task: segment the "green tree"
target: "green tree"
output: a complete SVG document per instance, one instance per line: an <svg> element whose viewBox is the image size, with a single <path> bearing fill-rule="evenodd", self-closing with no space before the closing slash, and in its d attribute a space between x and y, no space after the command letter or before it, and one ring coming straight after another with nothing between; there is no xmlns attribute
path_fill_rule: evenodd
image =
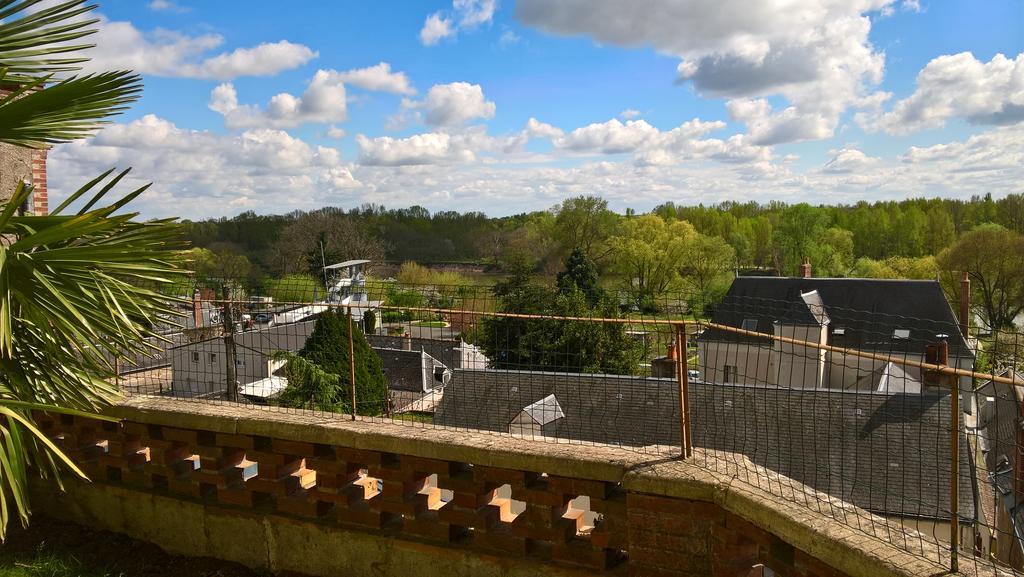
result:
<svg viewBox="0 0 1024 577"><path fill-rule="evenodd" d="M611 253L611 248L607 241L614 233L618 224L619 217L609 209L607 201L597 196L581 196L568 199L556 208L554 236L566 253L574 249L579 249L592 261L599 262Z"/></svg>
<svg viewBox="0 0 1024 577"><path fill-rule="evenodd" d="M975 301L979 306L983 319L992 330L1012 329L1014 319L1024 311L1024 237L997 225L985 225L976 228L965 234L938 257L939 266L945 271L952 273L967 271L970 276Z"/></svg>
<svg viewBox="0 0 1024 577"><path fill-rule="evenodd" d="M28 475L56 476L64 469L85 476L36 426L31 410L94 416L118 397L111 357L152 353L145 339L156 338L151 326L176 314L172 300L160 294L164 286L174 284L183 257L179 227L172 219L142 222L124 208L148 188L140 188L109 204L104 200L128 171L109 178L113 169L81 187L47 216L21 214L21 208L33 191L23 182L12 191L0 191L0 280L0 439L0 539L12 514L27 524L29 512ZM110 116L118 113L139 96L141 78L127 71L54 78L53 74L73 72L86 59L79 51L89 46L74 43L95 31L91 27L98 20L80 17L96 7L73 0L31 12L34 0L0 2L0 84L7 92L0 94L0 144L39 149L92 135Z"/></svg>
<svg viewBox="0 0 1024 577"><path fill-rule="evenodd" d="M624 323L604 323L592 321L498 317L486 317L482 324L479 344L495 368L619 374L636 374L642 355L642 347L637 341L629 337ZM585 294L575 286L565 291L557 291L532 283L529 273L521 270L493 289L500 302L500 312L587 318L615 318L621 314L612 299L604 298L592 305Z"/></svg>
<svg viewBox="0 0 1024 577"><path fill-rule="evenodd" d="M661 217L654 215L646 215L624 221L619 235L610 239L610 245L614 247L611 266L625 279L635 305L643 309L653 309L656 305L657 297L663 294L679 277L680 266L688 246L698 235L693 227L686 221L665 222Z"/></svg>
<svg viewBox="0 0 1024 577"><path fill-rule="evenodd" d="M275 357L286 361L284 370L288 380L288 385L277 400L281 406L347 413L351 412L351 377L349 349L349 319L341 310L328 310L318 316L314 329L299 353L278 352ZM370 347L357 323L352 323L352 336L355 364L357 415L379 415L386 409L387 385L380 356Z"/></svg>
<svg viewBox="0 0 1024 577"><path fill-rule="evenodd" d="M556 280L556 285L560 294L569 294L577 290L583 293L591 307L599 302L605 295L599 284L599 279L597 269L593 262L589 259L581 249L575 248L566 261L564 270L558 273Z"/></svg>
<svg viewBox="0 0 1024 577"><path fill-rule="evenodd" d="M722 283L723 277L727 276L736 264L735 252L731 246L719 237L698 235L690 241L683 254L680 271L683 282L693 293L692 306L699 312L703 311L705 306L711 303L714 288Z"/></svg>
<svg viewBox="0 0 1024 577"><path fill-rule="evenodd" d="M827 216L819 209L806 204L798 204L787 208L782 214L779 224L775 231L775 244L780 250L777 256L777 267L782 273L794 275L803 259L811 257L819 238L826 228L827 222Z"/></svg>
<svg viewBox="0 0 1024 577"><path fill-rule="evenodd" d="M930 254L934 255L938 254L955 240L956 233L952 218L946 210L939 206L933 206L926 214L927 222L925 234L925 248Z"/></svg>

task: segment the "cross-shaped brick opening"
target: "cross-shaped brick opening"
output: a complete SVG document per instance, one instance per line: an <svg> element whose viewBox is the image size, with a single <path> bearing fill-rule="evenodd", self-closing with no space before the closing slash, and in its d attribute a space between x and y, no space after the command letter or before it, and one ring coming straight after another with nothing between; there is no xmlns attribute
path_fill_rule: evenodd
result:
<svg viewBox="0 0 1024 577"><path fill-rule="evenodd" d="M580 495L568 501L565 512L561 517L571 520L575 522L577 537L588 537L603 519L603 515L592 510L591 507L590 497L586 495Z"/></svg>
<svg viewBox="0 0 1024 577"><path fill-rule="evenodd" d="M499 509L499 517L502 522L511 523L526 509L526 502L512 499L512 490L510 484L505 484L493 490L489 504Z"/></svg>
<svg viewBox="0 0 1024 577"><path fill-rule="evenodd" d="M427 497L427 506L428 510L435 511L440 510L454 498L454 491L438 487L438 476L436 473L428 476L424 479L423 486L418 493Z"/></svg>
<svg viewBox="0 0 1024 577"><path fill-rule="evenodd" d="M381 479L376 478L369 476L368 469L362 468L358 470L357 478L351 483L355 486L362 487L363 493L363 499L368 501L379 495L382 491L383 483Z"/></svg>

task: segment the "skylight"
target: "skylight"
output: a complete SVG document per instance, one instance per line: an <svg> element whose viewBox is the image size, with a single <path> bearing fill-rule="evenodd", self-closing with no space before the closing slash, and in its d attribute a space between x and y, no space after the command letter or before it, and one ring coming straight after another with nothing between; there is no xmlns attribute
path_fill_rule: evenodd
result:
<svg viewBox="0 0 1024 577"><path fill-rule="evenodd" d="M757 331L757 319L748 318L743 320L742 327L743 330L752 331Z"/></svg>
<svg viewBox="0 0 1024 577"><path fill-rule="evenodd" d="M895 329L891 338L896 339L904 340L909 339L910 335L910 329Z"/></svg>

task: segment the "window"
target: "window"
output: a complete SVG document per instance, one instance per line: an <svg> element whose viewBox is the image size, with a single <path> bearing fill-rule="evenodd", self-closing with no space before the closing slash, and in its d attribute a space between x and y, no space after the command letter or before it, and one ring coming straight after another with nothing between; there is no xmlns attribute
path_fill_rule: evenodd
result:
<svg viewBox="0 0 1024 577"><path fill-rule="evenodd" d="M197 363L199 362L200 354L199 352L193 352L192 351L191 356L192 363Z"/></svg>
<svg viewBox="0 0 1024 577"><path fill-rule="evenodd" d="M738 366L732 365L724 365L724 383L733 383L737 382L739 375Z"/></svg>
<svg viewBox="0 0 1024 577"><path fill-rule="evenodd" d="M742 330L753 331L757 331L757 319L748 318L743 320L742 325Z"/></svg>
<svg viewBox="0 0 1024 577"><path fill-rule="evenodd" d="M245 363L244 358L240 357L236 357L235 363L236 367L244 367Z"/></svg>
<svg viewBox="0 0 1024 577"><path fill-rule="evenodd" d="M215 353L209 353L209 362L211 363L215 363L217 360L217 354Z"/></svg>
<svg viewBox="0 0 1024 577"><path fill-rule="evenodd" d="M909 339L910 335L910 329L895 329L891 338L896 339L904 340Z"/></svg>
<svg viewBox="0 0 1024 577"><path fill-rule="evenodd" d="M846 331L846 327L834 327L831 334L839 336L844 336Z"/></svg>

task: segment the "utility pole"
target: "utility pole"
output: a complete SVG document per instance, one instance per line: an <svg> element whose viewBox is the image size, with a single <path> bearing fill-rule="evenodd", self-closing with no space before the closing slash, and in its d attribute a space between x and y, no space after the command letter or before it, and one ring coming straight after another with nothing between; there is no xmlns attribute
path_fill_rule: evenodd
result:
<svg viewBox="0 0 1024 577"><path fill-rule="evenodd" d="M225 358L225 380L227 400L234 402L238 400L238 393L236 369L236 344L234 339L235 327L233 308L231 301L231 291L227 282L221 286L224 305L222 324L224 332Z"/></svg>

